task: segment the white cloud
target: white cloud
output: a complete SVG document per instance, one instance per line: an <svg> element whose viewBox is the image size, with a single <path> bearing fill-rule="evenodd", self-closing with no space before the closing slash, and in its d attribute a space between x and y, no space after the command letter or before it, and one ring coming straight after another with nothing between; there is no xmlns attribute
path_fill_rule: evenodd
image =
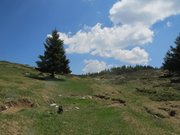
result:
<svg viewBox="0 0 180 135"><path fill-rule="evenodd" d="M67 53L78 53L82 54L85 53L89 53L92 55L94 55L103 57L112 58L133 64L147 64L148 60L148 55L146 51L142 49L135 47L138 45L143 45L146 43L152 42L153 32L147 28L139 25L134 26L124 25L120 27L116 26L110 28L106 27L102 27L101 24L98 23L88 31L84 31L80 30L74 35L70 37L66 34L60 33L61 37L69 47L66 50ZM134 48L130 50L125 49L129 47L130 47ZM138 51L134 51L137 50L141 53L135 53Z"/></svg>
<svg viewBox="0 0 180 135"><path fill-rule="evenodd" d="M110 18L114 25L111 27L104 27L99 23L92 27L86 27L86 29L80 30L75 34L71 36L64 33L60 33L61 37L67 45L67 50L66 48L67 53L77 53L81 54L86 53L93 55L109 58L113 58L120 61L126 62L132 64L147 64L149 60L149 56L147 52L143 48L145 44L152 43L153 39L154 33L151 29L151 26L157 22L165 19L170 16L175 15L180 13L180 4L179 0L122 0L115 3L109 12L110 14Z"/></svg>
<svg viewBox="0 0 180 135"><path fill-rule="evenodd" d="M111 21L115 24L128 24L130 25L135 24L139 24L143 25L150 26L154 24L159 21L163 20L168 17L174 15L176 15L180 13L180 1L178 0L121 0L114 4L113 6L110 10L110 17Z"/></svg>
<svg viewBox="0 0 180 135"><path fill-rule="evenodd" d="M133 26L125 25L118 27L115 26L110 28L108 27L104 27L99 23L93 27L88 30L84 31L82 30L78 31L75 35L71 36L65 35L67 34L60 33L61 37L66 41L64 42L70 46L67 50L68 53L83 53L92 52L98 50L106 51L108 50L123 49L131 46L131 47L139 45L142 45L146 43L152 42L152 40L153 32L147 28L140 25Z"/></svg>
<svg viewBox="0 0 180 135"><path fill-rule="evenodd" d="M106 69L108 69L112 67L111 65L107 65L105 62L96 60L86 60L84 61L85 67L84 65L83 72L84 74L89 73L96 73Z"/></svg>
<svg viewBox="0 0 180 135"><path fill-rule="evenodd" d="M138 47L136 47L130 50L116 49L118 50L104 51L103 53L101 52L92 52L95 53L99 54L99 56L108 58L112 58L111 57L117 60L124 61L122 62L127 62L133 64L142 64L146 65L148 63L149 59L148 57L149 57L148 53L145 50Z"/></svg>

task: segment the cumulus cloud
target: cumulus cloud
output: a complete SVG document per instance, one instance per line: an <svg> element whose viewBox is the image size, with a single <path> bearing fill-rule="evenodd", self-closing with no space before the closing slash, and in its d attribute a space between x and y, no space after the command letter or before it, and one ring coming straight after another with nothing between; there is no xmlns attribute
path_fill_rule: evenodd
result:
<svg viewBox="0 0 180 135"><path fill-rule="evenodd" d="M121 0L114 4L112 8L110 10L110 17L111 21L115 24L130 24L130 25L134 24L139 24L143 25L150 26L159 21L163 20L168 17L174 15L179 14L180 12L180 4L179 0Z"/></svg>
<svg viewBox="0 0 180 135"><path fill-rule="evenodd" d="M142 64L146 65L147 64L149 59L148 60L149 55L148 54L145 50L138 47L136 47L130 50L126 50L120 49L108 51L102 53L100 52L95 52L98 54L102 57L104 57L111 58L111 57L117 60L124 61L122 62L127 62L133 64Z"/></svg>
<svg viewBox="0 0 180 135"><path fill-rule="evenodd" d="M116 27L116 26L110 28L106 27L101 27L103 26L99 23L98 23L88 31L79 30L81 31L79 31L74 35L70 37L66 34L60 33L62 39L63 38L65 42L69 46L67 50L68 53L92 53L95 51L106 51L120 49L124 49L128 47L132 46L142 45L146 43L152 42L152 40L153 32L147 28L140 25L132 26L128 25L124 25L120 27Z"/></svg>
<svg viewBox="0 0 180 135"><path fill-rule="evenodd" d="M69 47L66 49L67 53L77 53L81 54L85 53L89 53L92 55L94 55L103 57L112 58L133 64L147 64L148 60L148 55L146 51L138 47L138 48L135 46L139 45L143 45L147 43L152 42L153 32L147 28L140 25L132 26L126 25L120 26L122 27L115 26L110 28L108 27L102 27L102 25L98 23L88 31L79 30L81 31L79 31L74 35L70 37L64 33L60 33L61 37ZM125 49L129 47L130 47L134 48L130 50Z"/></svg>
<svg viewBox="0 0 180 135"><path fill-rule="evenodd" d="M60 33L61 38L67 45L67 50L66 48L67 53L76 53L80 54L87 53L98 56L109 58L113 58L120 61L126 62L132 64L147 64L149 60L149 56L147 52L143 49L144 45L152 42L154 34L153 30L151 30L151 26L157 22L165 19L170 16L175 15L180 13L180 4L179 0L123 0L116 2L110 10L109 13L110 20L114 23L112 27L106 27L99 23L92 27L88 27L88 29L84 29L80 30L75 34L70 36L70 35L64 33Z"/></svg>
<svg viewBox="0 0 180 135"><path fill-rule="evenodd" d="M112 67L111 65L107 65L105 62L96 60L86 60L84 61L85 67L84 65L83 72L84 74L89 73L96 73L106 69L108 69Z"/></svg>

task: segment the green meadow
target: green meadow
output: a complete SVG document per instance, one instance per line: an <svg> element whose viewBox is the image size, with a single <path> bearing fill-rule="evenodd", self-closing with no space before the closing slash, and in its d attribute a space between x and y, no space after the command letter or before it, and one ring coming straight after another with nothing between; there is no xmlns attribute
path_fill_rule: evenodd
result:
<svg viewBox="0 0 180 135"><path fill-rule="evenodd" d="M125 73L117 75L109 75L86 76L66 75L68 76L57 75L55 79L49 79L46 74L43 75L34 69L28 66L6 62L0 62L0 135L180 135L180 83L173 83L171 78L161 78L162 71L157 69L142 70L129 73ZM60 115L57 112L59 106L63 106L63 111Z"/></svg>

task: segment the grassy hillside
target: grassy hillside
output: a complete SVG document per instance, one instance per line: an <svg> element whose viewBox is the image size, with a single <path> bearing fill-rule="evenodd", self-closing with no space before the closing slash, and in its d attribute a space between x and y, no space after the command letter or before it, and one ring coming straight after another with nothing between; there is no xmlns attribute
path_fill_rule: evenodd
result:
<svg viewBox="0 0 180 135"><path fill-rule="evenodd" d="M61 76L57 76L58 79L52 80L45 77L33 69L22 65L5 62L0 62L0 134L3 135L176 135L180 134L180 83L172 83L173 78L160 78L161 71L152 69L139 71L128 73L124 73L120 75L105 75L93 77ZM57 113L57 106L63 106L64 111L61 115Z"/></svg>

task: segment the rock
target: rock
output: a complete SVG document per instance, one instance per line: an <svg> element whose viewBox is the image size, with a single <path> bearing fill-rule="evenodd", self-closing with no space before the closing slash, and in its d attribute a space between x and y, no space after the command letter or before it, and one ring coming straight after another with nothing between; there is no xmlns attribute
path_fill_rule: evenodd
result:
<svg viewBox="0 0 180 135"><path fill-rule="evenodd" d="M86 99L86 97L82 97L82 99Z"/></svg>
<svg viewBox="0 0 180 135"><path fill-rule="evenodd" d="M82 99L92 99L92 96L86 95L88 96L84 96L80 98Z"/></svg>
<svg viewBox="0 0 180 135"><path fill-rule="evenodd" d="M88 96L89 99L92 99L92 96Z"/></svg>
<svg viewBox="0 0 180 135"><path fill-rule="evenodd" d="M53 103L51 104L49 105L51 106L56 106L58 104Z"/></svg>
<svg viewBox="0 0 180 135"><path fill-rule="evenodd" d="M5 109L6 111L6 106L2 105L0 105L0 112L4 111Z"/></svg>
<svg viewBox="0 0 180 135"><path fill-rule="evenodd" d="M4 107L7 109L10 107L6 106Z"/></svg>
<svg viewBox="0 0 180 135"><path fill-rule="evenodd" d="M62 114L63 112L63 107L61 106L59 106L57 112L58 114Z"/></svg>
<svg viewBox="0 0 180 135"><path fill-rule="evenodd" d="M79 110L80 108L79 107L75 107L75 109Z"/></svg>
<svg viewBox="0 0 180 135"><path fill-rule="evenodd" d="M173 117L174 116L176 115L176 111L175 110L171 110L169 113L169 115Z"/></svg>

